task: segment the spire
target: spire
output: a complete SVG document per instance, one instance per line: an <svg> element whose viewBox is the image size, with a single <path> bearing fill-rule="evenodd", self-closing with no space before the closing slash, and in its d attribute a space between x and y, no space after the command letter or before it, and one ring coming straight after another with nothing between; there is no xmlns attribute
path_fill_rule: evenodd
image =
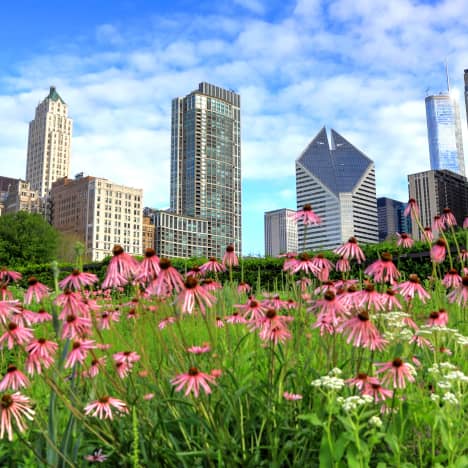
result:
<svg viewBox="0 0 468 468"><path fill-rule="evenodd" d="M450 93L450 81L449 77L448 62L446 57L445 62L446 75L447 85L447 89L449 95Z"/></svg>
<svg viewBox="0 0 468 468"><path fill-rule="evenodd" d="M49 94L46 99L49 99L55 102L59 100L64 104L66 104L56 90L56 87L52 85L51 84Z"/></svg>

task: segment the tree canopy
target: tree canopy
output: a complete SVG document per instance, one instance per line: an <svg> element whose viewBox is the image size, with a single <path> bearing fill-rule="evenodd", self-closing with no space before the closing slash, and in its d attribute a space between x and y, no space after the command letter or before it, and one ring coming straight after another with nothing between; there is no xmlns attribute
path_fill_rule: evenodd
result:
<svg viewBox="0 0 468 468"><path fill-rule="evenodd" d="M45 220L40 214L33 214L23 211L15 213L10 213L0 216L0 265L6 265L10 266L31 263L39 264L48 262L55 259L59 238L59 233L50 225Z"/></svg>

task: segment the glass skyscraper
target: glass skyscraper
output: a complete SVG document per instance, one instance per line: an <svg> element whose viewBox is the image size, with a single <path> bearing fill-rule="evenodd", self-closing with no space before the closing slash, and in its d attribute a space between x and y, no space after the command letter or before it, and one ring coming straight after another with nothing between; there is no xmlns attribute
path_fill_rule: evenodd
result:
<svg viewBox="0 0 468 468"><path fill-rule="evenodd" d="M240 96L236 93L205 82L199 84L199 88L182 98L175 98L172 102L170 211L177 214L207 220L209 228L207 256L222 256L228 244L233 244L236 252L241 253L241 152L240 129Z"/></svg>
<svg viewBox="0 0 468 468"><path fill-rule="evenodd" d="M311 204L313 210L322 220L322 224L305 227L302 222L298 221L298 250L332 249L354 236L360 243L378 243L378 222L376 198L375 169L373 161L356 148L332 128L329 142L325 126L311 142L296 161L296 189L298 210L302 210L304 205Z"/></svg>
<svg viewBox="0 0 468 468"><path fill-rule="evenodd" d="M458 103L450 93L442 93L438 95L427 96L425 100L428 135L430 158L430 166L432 170L440 170L445 169L465 176L465 168L462 137L460 114Z"/></svg>

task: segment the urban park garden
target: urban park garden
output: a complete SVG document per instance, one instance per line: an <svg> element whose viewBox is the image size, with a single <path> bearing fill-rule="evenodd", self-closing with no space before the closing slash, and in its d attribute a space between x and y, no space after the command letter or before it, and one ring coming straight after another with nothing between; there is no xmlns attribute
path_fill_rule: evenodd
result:
<svg viewBox="0 0 468 468"><path fill-rule="evenodd" d="M467 226L457 226L451 210L445 210L430 230L420 225L416 202L410 200L407 213L420 228L422 241L416 242L403 232L394 242L362 247L354 237L332 252L287 253L279 259L241 259L229 245L223 258L185 261L159 257L149 248L142 259L135 259L116 244L103 271L83 263L79 254L73 267L46 266L39 275L26 266L6 264L0 271L0 465L7 467L72 467L76 466L183 467L468 467L468 359L468 277ZM310 230L321 221L307 205L295 214Z"/></svg>

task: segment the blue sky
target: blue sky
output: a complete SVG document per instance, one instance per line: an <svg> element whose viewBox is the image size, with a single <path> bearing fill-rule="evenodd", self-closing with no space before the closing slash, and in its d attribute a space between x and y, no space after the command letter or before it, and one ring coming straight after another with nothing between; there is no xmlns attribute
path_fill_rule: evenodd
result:
<svg viewBox="0 0 468 468"><path fill-rule="evenodd" d="M263 254L263 211L284 207L295 208L295 160L323 125L336 130L376 162L377 194L407 200L407 174L429 169L424 100L425 92L435 93L445 90L444 59L448 59L452 85L459 90L466 153L468 148L465 106L463 100L463 70L468 67L468 18L465 0L436 1L384 0L308 0L286 1L251 0L219 1L82 0L78 2L18 0L0 12L0 175L15 177L25 176L28 123L34 116L35 105L45 97L52 83L68 104L74 123L71 174L82 172L144 189L146 205L165 209L169 204L170 100L196 89L201 80L239 91L242 105L243 215L243 254Z"/></svg>

